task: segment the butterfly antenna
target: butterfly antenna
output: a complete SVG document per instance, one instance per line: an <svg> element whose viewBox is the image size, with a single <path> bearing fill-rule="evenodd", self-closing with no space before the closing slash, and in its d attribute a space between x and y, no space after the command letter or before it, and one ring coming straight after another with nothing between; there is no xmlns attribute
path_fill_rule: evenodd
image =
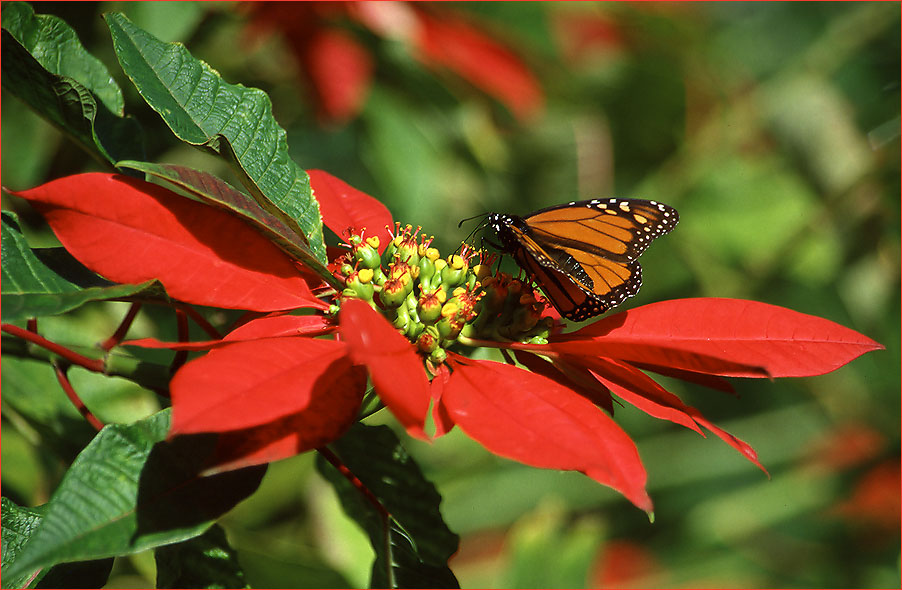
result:
<svg viewBox="0 0 902 590"><path fill-rule="evenodd" d="M484 218L483 222L477 226L469 233L464 241L465 242L469 243L470 241L476 233L484 229L488 224L488 214L484 214L471 217L463 220L459 223L458 227L460 227L464 222L482 217Z"/></svg>
<svg viewBox="0 0 902 590"><path fill-rule="evenodd" d="M461 228L464 223L481 217L486 217L489 215L487 214L479 214L474 216L463 219L459 222L458 227L459 228Z"/></svg>

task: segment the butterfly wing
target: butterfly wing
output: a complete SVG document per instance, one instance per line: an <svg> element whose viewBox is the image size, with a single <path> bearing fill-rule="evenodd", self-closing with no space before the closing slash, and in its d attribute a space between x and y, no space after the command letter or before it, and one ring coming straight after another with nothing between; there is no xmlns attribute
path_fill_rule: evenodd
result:
<svg viewBox="0 0 902 590"><path fill-rule="evenodd" d="M637 293L642 281L641 268L636 261L625 265L603 261L592 261L595 265L587 270L578 259L564 251L549 247L542 248L529 236L516 228L511 229L521 242L511 253L517 263L539 285L546 297L562 316L577 322L601 314ZM598 289L603 281L606 289L605 296L598 296L593 289Z"/></svg>
<svg viewBox="0 0 902 590"><path fill-rule="evenodd" d="M590 255L625 264L634 261L648 246L652 240L671 231L678 221L676 209L655 201L611 198L576 202L537 211L523 219L534 241L541 246L549 246L562 249L571 254L576 251L584 252Z"/></svg>
<svg viewBox="0 0 902 590"><path fill-rule="evenodd" d="M642 281L641 267L636 260L653 239L672 230L678 221L677 211L666 205L652 201L633 199L606 199L576 202L540 210L522 219L505 215L502 240L517 262L542 288L549 300L564 317L578 321L600 314L637 293Z"/></svg>

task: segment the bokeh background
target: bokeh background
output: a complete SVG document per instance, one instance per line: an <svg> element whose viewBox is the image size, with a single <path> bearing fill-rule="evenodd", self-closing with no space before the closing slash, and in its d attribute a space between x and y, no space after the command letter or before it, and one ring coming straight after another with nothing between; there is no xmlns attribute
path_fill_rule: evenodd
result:
<svg viewBox="0 0 902 590"><path fill-rule="evenodd" d="M459 219L489 211L520 213L576 199L613 196L657 199L678 208L682 223L643 255L645 286L627 307L669 298L711 296L750 298L822 316L866 334L887 346L827 376L788 380L736 380L737 398L672 381L665 384L716 423L756 447L770 480L728 446L624 407L615 416L638 443L656 508L654 524L617 494L580 475L537 470L492 456L457 431L429 445L408 440L408 448L444 497L442 513L463 542L451 565L464 587L900 587L900 3L760 3L280 3L104 2L100 3L35 3L36 12L58 14L77 30L84 45L105 62L127 95L127 109L147 130L148 160L199 167L229 178L221 162L178 143L121 74L100 14L115 9L164 40L182 42L230 81L267 90L298 164L326 170L385 202L399 221L422 226L446 253L458 246L472 226L457 229ZM348 519L306 455L272 465L260 491L225 517L224 525L255 587L337 587L366 585L370 564L368 542ZM4 91L2 102L2 184L16 190L89 169L93 162ZM3 493L26 505L45 502L65 467L65 452L49 448L3 405ZM155 399L131 385L72 372L77 387L111 419L133 420L154 409ZM57 412L66 403L46 367L4 359L3 394L29 396ZM108 335L122 314L118 307L98 304L44 324L59 334ZM152 587L152 554L118 560L109 587ZM36 218L23 213L32 233L40 236Z"/></svg>

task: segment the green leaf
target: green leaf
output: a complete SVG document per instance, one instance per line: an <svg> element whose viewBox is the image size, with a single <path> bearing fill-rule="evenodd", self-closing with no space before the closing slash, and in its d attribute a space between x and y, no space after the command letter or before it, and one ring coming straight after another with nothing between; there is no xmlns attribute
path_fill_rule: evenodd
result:
<svg viewBox="0 0 902 590"><path fill-rule="evenodd" d="M163 42L136 26L120 13L105 14L120 65L147 103L160 114L176 136L183 141L210 149L232 163L249 192L260 205L307 239L311 249L323 264L327 263L319 207L312 195L308 174L289 157L286 133L274 119L270 100L262 90L227 83L207 64L193 57L182 44Z"/></svg>
<svg viewBox="0 0 902 590"><path fill-rule="evenodd" d="M46 572L30 572L14 579L4 575L2 588L59 588L63 587L80 588L98 588L106 584L113 564L113 558L57 565ZM48 505L31 508L20 507L7 498L3 498L0 508L2 515L2 567L5 572L8 564L15 560L21 548L37 529L41 523Z"/></svg>
<svg viewBox="0 0 902 590"><path fill-rule="evenodd" d="M155 550L155 558L157 569L156 588L250 588L245 579L244 573L239 564L235 550L229 545L224 531L220 526L214 525L202 535L189 540L161 547Z"/></svg>
<svg viewBox="0 0 902 590"><path fill-rule="evenodd" d="M156 281L149 281L136 285L119 285L106 281L83 266L61 248L33 251L27 244L14 213L3 211L2 218L2 275L1 281L3 320L7 322L35 317L61 314L91 301L115 299L138 294L163 297L162 286Z"/></svg>
<svg viewBox="0 0 902 590"><path fill-rule="evenodd" d="M344 436L330 445L353 474L371 491L390 514L388 521L347 479L318 456L317 465L320 471L335 487L345 511L369 534L376 555L371 583L371 587L458 587L458 582L446 563L457 550L460 538L445 525L439 510L441 497L403 447L392 430L384 426L365 426L357 423Z"/></svg>
<svg viewBox="0 0 902 590"><path fill-rule="evenodd" d="M130 161L117 162L118 167L129 168L144 172L149 176L172 184L206 203L241 217L288 254L315 272L338 289L344 288L310 250L304 237L299 235L278 217L272 215L244 193L236 189L221 179L209 173L175 165Z"/></svg>
<svg viewBox="0 0 902 590"><path fill-rule="evenodd" d="M34 14L29 4L17 3L3 4L2 65L2 84L4 89L15 95L41 115L59 128L90 154L105 163L111 164L120 159L143 158L142 131L136 120L122 117L123 101L121 92L104 65L86 51L71 28L57 17Z"/></svg>
<svg viewBox="0 0 902 590"><path fill-rule="evenodd" d="M34 570L66 562L91 560L132 553L170 543L186 540L202 534L217 518L255 491L265 471L265 467L256 467L205 477L199 475L215 442L215 437L163 442L169 429L171 410L165 410L132 425L112 424L105 427L72 464L50 501L44 520L3 574L16 578Z"/></svg>
<svg viewBox="0 0 902 590"><path fill-rule="evenodd" d="M119 116L124 115L124 100L120 89L104 64L89 53L82 45L73 29L61 19L52 15L36 15L30 5L24 2L10 2L3 5L2 27L10 32L22 45L50 73L61 76L67 76L77 80L100 100L110 112Z"/></svg>
<svg viewBox="0 0 902 590"><path fill-rule="evenodd" d="M46 510L47 505L33 508L20 507L4 496L0 501L0 518L2 518L2 527L0 527L0 538L2 538L2 552L1 552L3 577L2 588L17 588L26 587L33 572L25 572L17 576L10 576L7 569L10 564L15 561L25 543L29 540L40 525Z"/></svg>

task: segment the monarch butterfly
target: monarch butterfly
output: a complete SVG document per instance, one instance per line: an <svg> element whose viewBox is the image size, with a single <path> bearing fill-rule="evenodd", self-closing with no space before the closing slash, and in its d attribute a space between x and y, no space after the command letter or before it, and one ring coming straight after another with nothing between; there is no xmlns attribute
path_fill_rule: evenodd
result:
<svg viewBox="0 0 902 590"><path fill-rule="evenodd" d="M511 255L523 270L534 280L561 315L575 321L581 321L599 315L637 293L642 281L641 268L637 259L654 239L671 231L679 220L677 210L667 205L649 200L609 198L572 202L539 210L524 217L495 213L489 214L485 223L493 229L501 243L500 249Z"/></svg>

